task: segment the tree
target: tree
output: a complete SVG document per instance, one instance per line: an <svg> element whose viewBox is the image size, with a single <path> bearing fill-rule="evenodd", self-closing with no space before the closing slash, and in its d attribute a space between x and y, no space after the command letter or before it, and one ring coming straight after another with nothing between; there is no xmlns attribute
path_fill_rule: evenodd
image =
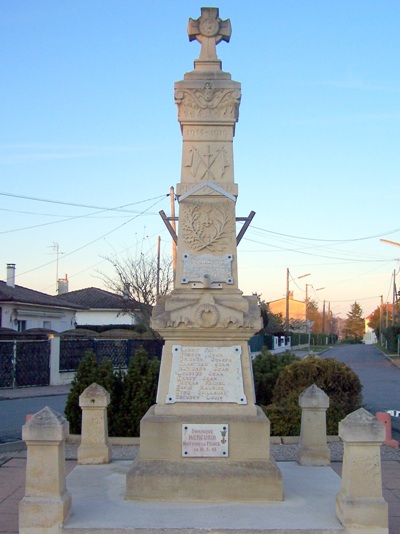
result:
<svg viewBox="0 0 400 534"><path fill-rule="evenodd" d="M380 338L381 328L381 324L383 332L392 322L392 317L393 305L388 303L380 305L375 309L369 317L368 326L373 329L378 339Z"/></svg>
<svg viewBox="0 0 400 534"><path fill-rule="evenodd" d="M322 314L318 308L318 304L315 300L309 299L307 305L307 318L309 321L313 321L312 329L312 333L322 333Z"/></svg>
<svg viewBox="0 0 400 534"><path fill-rule="evenodd" d="M346 339L356 343L360 343L361 342L365 332L365 321L362 315L363 313L361 306L356 302L354 302L351 307L350 311L347 315L343 331Z"/></svg>
<svg viewBox="0 0 400 534"><path fill-rule="evenodd" d="M263 327L260 333L265 334L278 335L282 335L285 329L282 314L274 314L270 311L269 304L265 300L261 300L261 295L255 293L253 294L257 296L262 318L263 323Z"/></svg>
<svg viewBox="0 0 400 534"><path fill-rule="evenodd" d="M158 268L157 257L145 255L141 252L137 259L129 256L121 260L114 257L104 257L112 266L115 272L111 275L100 273L104 282L108 289L124 297L125 308L124 313L136 317L148 333L152 333L150 326L151 311L157 300L157 287L159 287L159 295L164 295L170 292L173 286L172 263L170 259L163 258Z"/></svg>

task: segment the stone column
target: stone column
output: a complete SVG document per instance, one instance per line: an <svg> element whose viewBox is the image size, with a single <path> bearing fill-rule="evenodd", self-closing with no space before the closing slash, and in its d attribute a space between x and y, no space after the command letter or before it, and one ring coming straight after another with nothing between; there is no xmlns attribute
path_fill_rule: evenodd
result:
<svg viewBox="0 0 400 534"><path fill-rule="evenodd" d="M362 528L362 532L388 533L388 506L382 495L382 479L381 470L380 447L385 438L385 428L375 417L364 409L360 409L350 414L339 423L339 435L344 443L344 452L341 489L336 498L336 508L337 516L344 526Z"/></svg>
<svg viewBox="0 0 400 534"><path fill-rule="evenodd" d="M314 384L301 393L299 397L299 404L302 409L301 430L300 440L296 455L297 461L300 465L315 466L325 466L330 464L330 452L327 445L326 428L326 412L329 405L329 397L319 388Z"/></svg>
<svg viewBox="0 0 400 534"><path fill-rule="evenodd" d="M81 444L78 450L78 464L102 464L109 463L111 458L111 445L109 444L108 433L107 408L110 402L110 395L103 387L93 382L80 396L79 399L79 404L82 409L82 419Z"/></svg>
<svg viewBox="0 0 400 534"><path fill-rule="evenodd" d="M32 416L22 429L22 436L27 446L27 461L25 495L19 505L19 530L20 534L43 533L61 533L63 523L70 514L71 504L71 497L66 488L65 475L65 440L68 433L68 424L64 417L50 408L46 407Z"/></svg>

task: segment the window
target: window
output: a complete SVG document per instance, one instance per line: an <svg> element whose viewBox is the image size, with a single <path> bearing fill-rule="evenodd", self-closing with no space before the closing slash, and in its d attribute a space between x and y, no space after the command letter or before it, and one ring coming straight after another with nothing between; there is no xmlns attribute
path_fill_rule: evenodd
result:
<svg viewBox="0 0 400 534"><path fill-rule="evenodd" d="M26 326L27 321L25 320L18 320L17 323L17 328L18 332L22 332L22 331L26 330Z"/></svg>

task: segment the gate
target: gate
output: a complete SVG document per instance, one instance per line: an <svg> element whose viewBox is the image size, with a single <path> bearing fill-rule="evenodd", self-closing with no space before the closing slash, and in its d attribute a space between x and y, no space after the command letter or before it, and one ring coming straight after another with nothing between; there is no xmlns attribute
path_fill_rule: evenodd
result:
<svg viewBox="0 0 400 534"><path fill-rule="evenodd" d="M46 340L37 341L9 340L0 341L0 388L5 388L35 386L45 386L50 384L50 341Z"/></svg>

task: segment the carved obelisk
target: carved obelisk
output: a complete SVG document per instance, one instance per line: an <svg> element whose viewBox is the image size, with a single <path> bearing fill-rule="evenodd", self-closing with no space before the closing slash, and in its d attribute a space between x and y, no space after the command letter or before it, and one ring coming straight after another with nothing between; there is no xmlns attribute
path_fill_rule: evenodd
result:
<svg viewBox="0 0 400 534"><path fill-rule="evenodd" d="M233 138L239 110L241 87L224 71L216 53L216 45L222 40L229 41L231 33L230 20L220 20L218 8L202 8L200 19L189 19L188 31L189 41L196 40L201 43L200 57L194 63L194 70L185 74L184 80L175 84L175 97L183 139L181 180L177 187L179 206L176 279L173 292L158 303L153 312L152 325L165 339L156 403L141 420L140 451L127 476L126 498L134 500L249 502L283 500L281 473L270 456L270 426L267 417L255 403L254 387L248 340L262 326L256 296L243 296L238 287L236 216L235 209L238 189L234 181Z"/></svg>

